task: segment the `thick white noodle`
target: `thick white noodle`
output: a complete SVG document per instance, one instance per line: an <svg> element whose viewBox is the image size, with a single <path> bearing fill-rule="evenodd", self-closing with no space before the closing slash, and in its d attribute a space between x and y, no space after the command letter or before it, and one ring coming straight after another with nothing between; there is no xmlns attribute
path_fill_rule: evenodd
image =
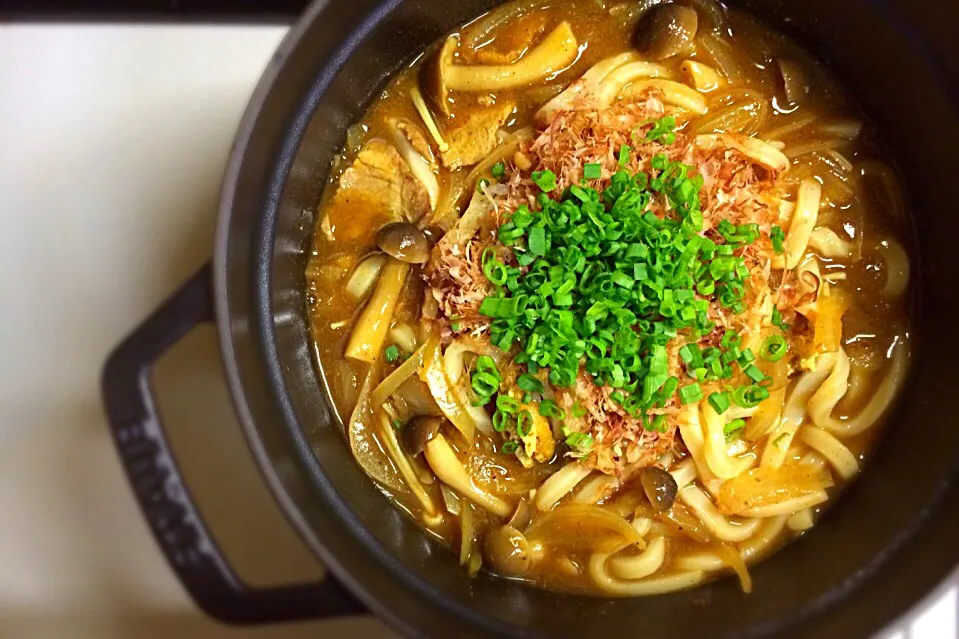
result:
<svg viewBox="0 0 959 639"><path fill-rule="evenodd" d="M816 425L838 437L850 437L861 433L874 425L894 400L905 376L908 359L907 349L900 345L894 351L891 358L889 370L883 380L873 394L869 401L858 413L855 417L844 420L835 419L828 414L819 414Z"/></svg>
<svg viewBox="0 0 959 639"><path fill-rule="evenodd" d="M480 431L488 434L492 432L492 422L484 406L474 406L472 396L466 385L464 378L466 370L465 359L465 353L470 352L478 355L485 354L476 352L475 348L470 346L466 340L456 339L446 348L443 358L445 372L451 383L451 388L460 404L465 408Z"/></svg>
<svg viewBox="0 0 959 639"><path fill-rule="evenodd" d="M743 512L745 516L761 518L766 518L781 515L790 515L800 510L818 505L828 500L828 495L825 490L812 493L771 505L754 507Z"/></svg>
<svg viewBox="0 0 959 639"><path fill-rule="evenodd" d="M591 470L578 462L574 462L567 465L545 480L538 490L534 502L535 506L542 511L547 511L552 509L558 501L568 494L582 481L590 474Z"/></svg>
<svg viewBox="0 0 959 639"><path fill-rule="evenodd" d="M626 580L637 580L650 576L662 567L665 557L666 543L664 537L658 536L651 539L648 544L646 550L639 554L630 556L612 556L607 561L607 569L613 577Z"/></svg>
<svg viewBox="0 0 959 639"><path fill-rule="evenodd" d="M727 519L717 508L706 493L697 485L691 484L679 491L679 498L694 511L697 516L711 533L722 541L741 542L755 533L761 523L760 519L749 519L734 521Z"/></svg>
<svg viewBox="0 0 959 639"><path fill-rule="evenodd" d="M784 527L787 517L783 515L762 520L762 524L756 534L738 546L741 557L748 562L765 553L772 544L780 535ZM683 555L674 559L671 566L679 570L690 571L695 570L712 571L724 569L727 565L719 555L711 552L697 552Z"/></svg>
<svg viewBox="0 0 959 639"><path fill-rule="evenodd" d="M908 256L899 242L893 239L886 239L881 244L884 248L883 257L886 274L886 283L883 290L883 296L890 298L897 298L902 296L908 286L910 278L910 264Z"/></svg>
<svg viewBox="0 0 959 639"><path fill-rule="evenodd" d="M815 370L803 374L798 381L787 399L779 425L772 432L769 436L760 462L761 466L781 467L785 461L787 454L797 430L805 419L807 410L806 405L810 396L818 388L829 373L836 356L836 353L828 353L820 356Z"/></svg>
<svg viewBox="0 0 959 639"><path fill-rule="evenodd" d="M813 508L805 508L788 517L787 522L787 527L796 532L801 532L809 529L814 525L813 512Z"/></svg>
<svg viewBox="0 0 959 639"><path fill-rule="evenodd" d="M671 475L676 483L678 488L681 489L694 481L697 476L697 470L693 460L687 459L669 469Z"/></svg>
<svg viewBox="0 0 959 639"><path fill-rule="evenodd" d="M797 203L784 243L785 253L785 268L790 270L796 267L799 263L806 251L812 231L817 222L822 192L821 184L813 178L806 178L801 183L798 190Z"/></svg>
<svg viewBox="0 0 959 639"><path fill-rule="evenodd" d="M763 525L755 536L740 545L740 549L741 555L745 561L752 561L767 552L769 548L779 537L785 525L786 516L775 516L765 519Z"/></svg>
<svg viewBox="0 0 959 639"><path fill-rule="evenodd" d="M826 468L827 462L825 458L816 451L809 451L801 458L799 463L812 465L820 469Z"/></svg>
<svg viewBox="0 0 959 639"><path fill-rule="evenodd" d="M657 78L637 81L625 87L620 93L620 97L627 99L633 99L639 97L644 92L650 90L657 90L662 93L662 99L666 104L670 104L699 115L705 114L707 107L706 99L701 93L685 85L675 81Z"/></svg>
<svg viewBox="0 0 959 639"><path fill-rule="evenodd" d="M537 122L548 123L557 112L573 110L579 106L586 109L586 105L600 106L597 100L602 88L603 81L615 70L630 63L639 61L639 54L631 51L607 58L597 63L563 91L540 108L536 115ZM627 78L620 84L613 94L613 99L623 85L631 78ZM666 68L660 67L664 72Z"/></svg>
<svg viewBox="0 0 959 639"><path fill-rule="evenodd" d="M832 259L849 257L852 253L852 243L843 239L834 231L826 227L821 227L813 230L810 236L809 247L811 249L824 258Z"/></svg>
<svg viewBox="0 0 959 639"><path fill-rule="evenodd" d="M597 553L591 556L588 567L590 576L598 587L608 594L620 596L646 596L660 594L689 588L701 582L705 576L704 571L692 571L675 573L664 576L634 581L625 581L617 579L608 572L606 565L609 555Z"/></svg>
<svg viewBox="0 0 959 639"><path fill-rule="evenodd" d="M678 417L679 429L684 443L695 463L700 477L705 481L715 479L715 476L709 468L705 460L704 451L705 443L700 418L699 403L692 403L682 407Z"/></svg>
<svg viewBox="0 0 959 639"><path fill-rule="evenodd" d="M626 85L647 78L663 78L671 75L668 69L659 64L642 61L634 61L617 68L606 76L601 82L597 94L599 106L604 107L611 105L623 90Z"/></svg>
<svg viewBox="0 0 959 639"><path fill-rule="evenodd" d="M830 421L834 421L831 414L848 389L848 384L850 369L850 360L841 346L833 359L833 365L829 374L818 389L810 398L807 404L809 416L816 425L827 429Z"/></svg>
<svg viewBox="0 0 959 639"><path fill-rule="evenodd" d="M574 502L579 503L593 505L600 503L611 495L619 487L619 481L613 476L600 473L587 481L573 499Z"/></svg>
<svg viewBox="0 0 959 639"><path fill-rule="evenodd" d="M704 447L704 456L710 470L716 476L723 479L730 479L739 475L746 471L756 463L755 456L751 454L740 457L730 457L727 453L727 443L723 429L725 424L723 419L708 403L700 402L700 409L703 423Z"/></svg>
<svg viewBox="0 0 959 639"><path fill-rule="evenodd" d="M844 480L848 480L854 477L859 471L859 463L855 456L848 448L832 435L823 429L806 425L800 431L800 437L803 442L820 453L833 467Z"/></svg>
<svg viewBox="0 0 959 639"><path fill-rule="evenodd" d="M653 520L647 517L635 517L632 522L632 526L634 529L640 536L645 538L652 528Z"/></svg>

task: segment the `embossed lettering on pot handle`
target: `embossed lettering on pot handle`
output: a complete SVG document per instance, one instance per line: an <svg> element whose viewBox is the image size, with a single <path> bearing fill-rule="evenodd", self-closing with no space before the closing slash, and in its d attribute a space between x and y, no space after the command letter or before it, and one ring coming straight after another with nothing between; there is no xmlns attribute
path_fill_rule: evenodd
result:
<svg viewBox="0 0 959 639"><path fill-rule="evenodd" d="M229 564L202 520L182 479L159 416L152 389L151 372L155 361L200 323L213 321L211 271L208 263L111 354L103 370L102 388L107 414L120 457L137 499L158 544L181 581L199 607L214 618L232 624L252 624L334 617L365 613L364 607L330 576L321 582L266 588L252 588L243 583Z"/></svg>

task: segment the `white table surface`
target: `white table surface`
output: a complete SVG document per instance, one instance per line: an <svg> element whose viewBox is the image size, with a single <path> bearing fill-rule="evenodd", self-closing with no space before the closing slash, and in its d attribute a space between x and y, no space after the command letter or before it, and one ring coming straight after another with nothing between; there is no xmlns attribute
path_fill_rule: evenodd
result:
<svg viewBox="0 0 959 639"><path fill-rule="evenodd" d="M234 130L251 89L284 31L281 27L0 26L0 267L0 508L0 637L111 638L193 637L208 639L393 636L378 621L366 619L249 629L228 628L205 618L192 604L161 557L135 505L106 430L98 389L99 369L109 349L209 257L219 181ZM160 400L183 468L212 527L244 578L261 585L318 576L321 569L286 525L257 476L230 409L220 372L212 329L200 329L163 361L156 375ZM957 587L946 584L888 637L956 638Z"/></svg>

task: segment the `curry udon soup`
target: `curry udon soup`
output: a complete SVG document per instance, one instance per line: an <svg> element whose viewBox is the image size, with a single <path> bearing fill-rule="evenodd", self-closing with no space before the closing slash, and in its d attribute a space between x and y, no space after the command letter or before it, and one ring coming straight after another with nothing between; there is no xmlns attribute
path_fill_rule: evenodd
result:
<svg viewBox="0 0 959 639"><path fill-rule="evenodd" d="M856 105L808 55L777 34L708 0L658 4L595 0L555 3L538 0L506 4L448 36L395 78L348 135L322 203L308 277L311 318L318 355L356 460L393 502L454 552L470 575L481 569L548 588L631 597L687 588L731 570L750 591L748 565L810 528L843 483L854 479L903 378L908 356L908 218L898 177Z"/></svg>

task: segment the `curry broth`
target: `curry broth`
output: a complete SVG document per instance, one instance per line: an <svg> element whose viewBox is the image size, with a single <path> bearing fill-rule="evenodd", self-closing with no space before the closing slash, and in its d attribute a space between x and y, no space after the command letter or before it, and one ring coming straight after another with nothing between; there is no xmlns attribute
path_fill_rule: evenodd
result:
<svg viewBox="0 0 959 639"><path fill-rule="evenodd" d="M345 343L363 305L342 292L356 264L375 250L375 230L390 220L384 211L365 201L333 202L334 187L363 144L375 139L390 140L386 119L400 117L416 122L419 117L408 96L420 77L422 58L394 78L350 132L345 149L334 164L325 196L308 269L309 312L317 354L341 420L347 422L370 366L343 357ZM888 250L882 243L890 238L908 246L908 217L902 195L890 187L889 168L877 168L874 174L829 188L818 223L843 230L857 260L822 258L823 276L839 275L833 284L850 295L851 305L844 316L843 343L854 366L852 389L837 407L840 414L855 414L868 400L888 371L887 350L909 338L909 295L893 301L879 293L887 276ZM542 3L524 3L535 8L486 32L492 20L484 16L459 30L464 42L479 41L476 50L461 55L457 62L482 64L513 60L564 19L573 24L579 43L579 56L571 67L531 88L496 92L496 96L457 94L451 101L451 123L496 100L514 101L517 109L503 128L512 132L531 125L534 111L600 60L632 48L631 4L576 0L549 7ZM865 122L864 116L831 77L794 44L742 14L730 13L731 35L720 49L743 79L734 89L750 88L766 96L780 95L774 58L788 57L799 62L808 75L810 88L799 114L794 107L772 103L758 138L783 130L804 116L837 123ZM469 449L460 441L452 441L476 483L495 494L515 498L528 493L567 461L561 455L527 470L512 456L496 455L489 438L478 437ZM595 592L586 570L590 553L574 552L547 556L521 578L552 589ZM408 490L379 487L438 539L460 552L460 524L452 517L423 525L420 506ZM868 123L857 140L846 145L845 158L859 166L891 166ZM396 319L416 326L425 289L415 267L398 304ZM690 538L670 540L664 564L668 573L673 557L711 551L712 546ZM870 450L880 429L874 427L844 442L860 460ZM462 186L471 166L454 171L442 169L438 176L443 195ZM817 135L801 130L775 137L789 148L818 143ZM794 159L793 172L820 170L825 156L819 155L812 161L805 156ZM492 521L481 508L473 508L479 538ZM713 66L718 61L700 46L689 58ZM722 110L723 89L707 95L711 110ZM786 528L762 555L767 554L796 534ZM436 503L444 503L438 480L426 486ZM392 467L381 441L370 453ZM685 56L663 61L680 77L679 66ZM430 474L421 459L413 461L422 477ZM639 485L633 479L616 494L622 494ZM396 366L381 362L373 365L389 370Z"/></svg>

